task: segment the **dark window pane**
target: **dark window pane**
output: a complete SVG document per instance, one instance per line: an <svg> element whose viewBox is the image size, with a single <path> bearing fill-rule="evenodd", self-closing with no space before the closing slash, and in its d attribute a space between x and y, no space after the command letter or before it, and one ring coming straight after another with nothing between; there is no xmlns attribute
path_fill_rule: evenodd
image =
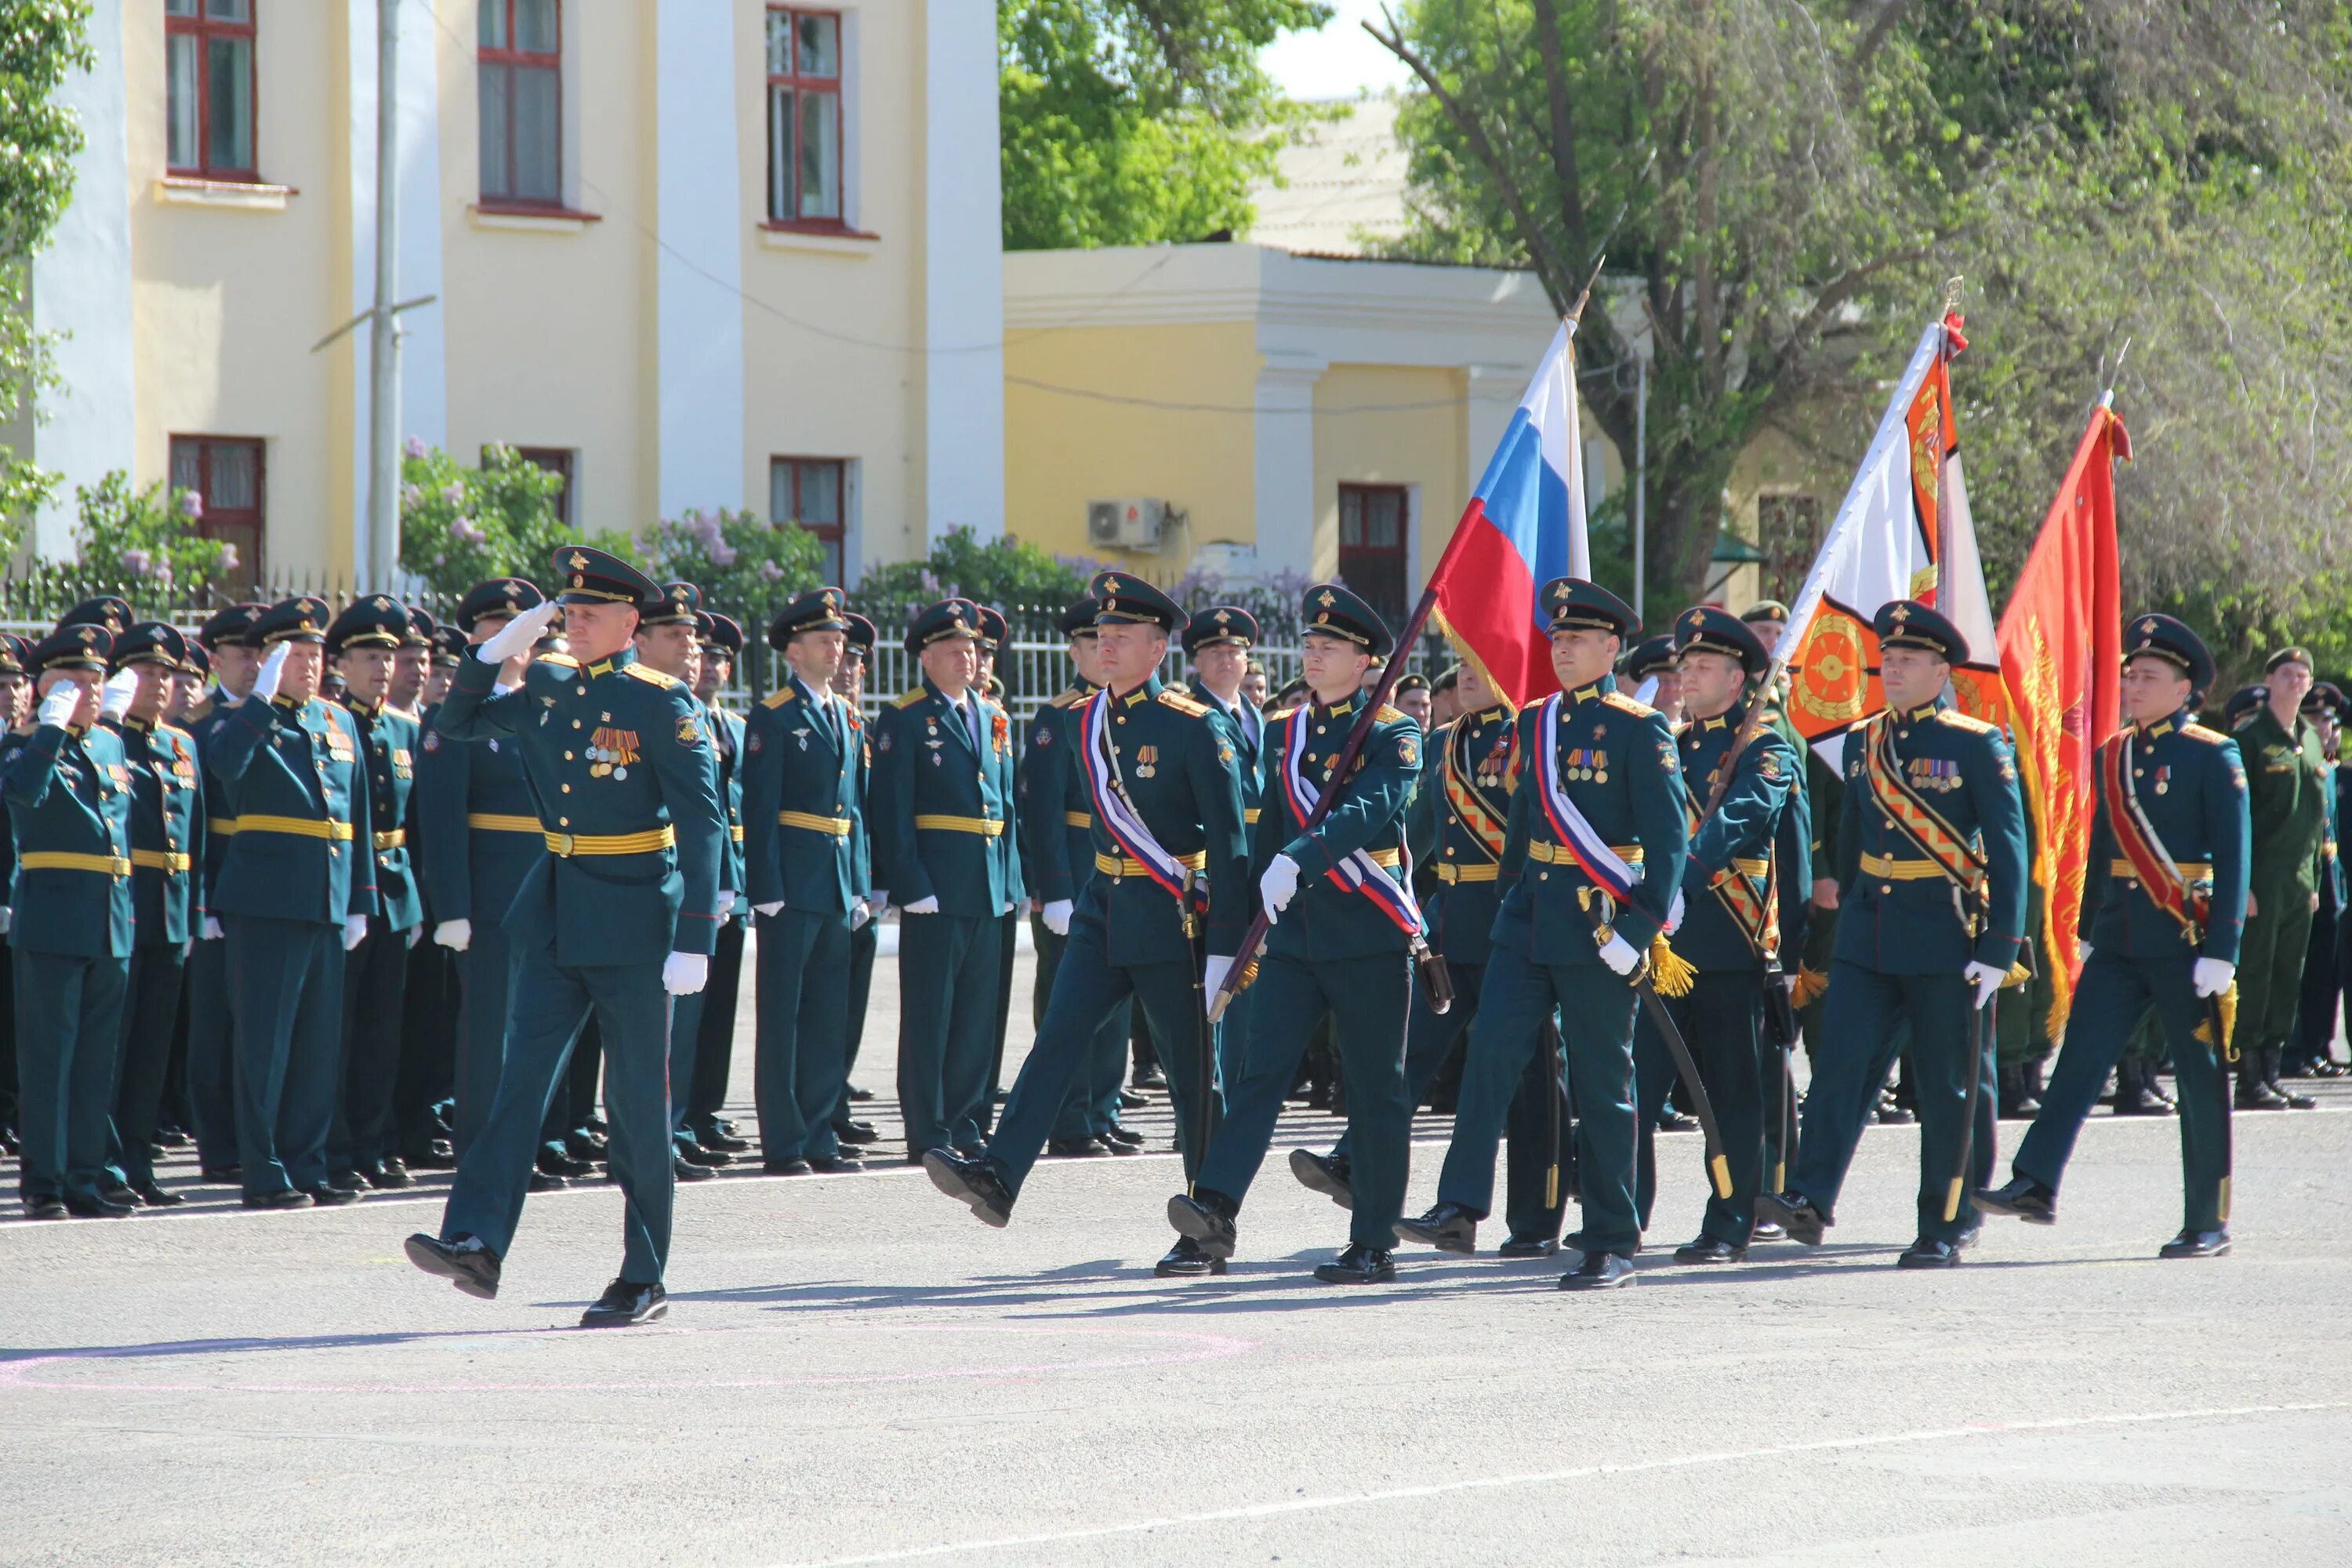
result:
<svg viewBox="0 0 2352 1568"><path fill-rule="evenodd" d="M250 0L208 0L205 8L207 17L214 20L235 22L250 21Z"/></svg>
<svg viewBox="0 0 2352 1568"><path fill-rule="evenodd" d="M810 77L838 78L840 71L836 17L826 16L804 16L797 18L798 74Z"/></svg>
<svg viewBox="0 0 2352 1568"><path fill-rule="evenodd" d="M515 158L513 195L522 199L552 202L560 199L560 75L555 69L517 68L513 73Z"/></svg>
<svg viewBox="0 0 2352 1568"><path fill-rule="evenodd" d="M811 462L798 465L799 482L797 521L809 525L836 526L842 522L841 493L841 465L830 462Z"/></svg>
<svg viewBox="0 0 2352 1568"><path fill-rule="evenodd" d="M767 69L771 76L790 75L792 69L791 48L791 18L787 14L771 11L766 17Z"/></svg>
<svg viewBox="0 0 2352 1568"><path fill-rule="evenodd" d="M497 49L506 47L506 17L508 0L480 0L478 10L478 41L480 47Z"/></svg>
<svg viewBox="0 0 2352 1568"><path fill-rule="evenodd" d="M208 166L217 170L247 171L253 168L251 39L216 37L208 39L209 87L209 132Z"/></svg>
<svg viewBox="0 0 2352 1568"><path fill-rule="evenodd" d="M804 218L838 218L841 211L836 174L839 165L838 132L839 96L831 92L806 92L802 95L800 121L799 216Z"/></svg>
<svg viewBox="0 0 2352 1568"><path fill-rule="evenodd" d="M197 0L166 0L165 10L167 16L193 16L197 14Z"/></svg>
<svg viewBox="0 0 2352 1568"><path fill-rule="evenodd" d="M203 485L201 468L201 448L197 443L183 440L173 440L170 449L171 486L174 488L201 491Z"/></svg>
<svg viewBox="0 0 2352 1568"><path fill-rule="evenodd" d="M213 492L205 498L208 505L229 510L251 510L257 504L255 454L253 447L241 444L222 444L214 446L210 453L210 481Z"/></svg>
<svg viewBox="0 0 2352 1568"><path fill-rule="evenodd" d="M771 89L769 118L770 140L769 158L770 216L779 221L795 216L793 190L793 94L789 89L778 88Z"/></svg>
<svg viewBox="0 0 2352 1568"><path fill-rule="evenodd" d="M488 198L511 195L508 186L508 115L509 68L488 64L478 67L479 89L480 147L479 166L480 194Z"/></svg>
<svg viewBox="0 0 2352 1568"><path fill-rule="evenodd" d="M558 9L556 0L514 0L515 49L527 52L553 53L558 49Z"/></svg>
<svg viewBox="0 0 2352 1568"><path fill-rule="evenodd" d="M167 38L167 163L173 168L195 168L202 163L199 121L202 91L199 77L200 37L193 34L173 34Z"/></svg>

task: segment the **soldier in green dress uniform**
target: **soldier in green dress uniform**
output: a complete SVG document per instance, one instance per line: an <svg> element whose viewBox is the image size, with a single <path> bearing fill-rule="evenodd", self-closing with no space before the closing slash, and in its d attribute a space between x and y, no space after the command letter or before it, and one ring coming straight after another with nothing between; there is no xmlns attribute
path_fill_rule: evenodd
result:
<svg viewBox="0 0 2352 1568"><path fill-rule="evenodd" d="M2240 960L2236 1107L2242 1110L2311 1109L2317 1101L2308 1095L2287 1092L2278 1081L2283 1056L2301 995L2301 975L2317 902L2331 778L2317 729L2300 711L2314 681L2311 655L2297 646L2273 652L2265 662L2265 694L2233 734L2246 770L2252 833L2245 927Z"/></svg>
<svg viewBox="0 0 2352 1568"><path fill-rule="evenodd" d="M852 931L847 981L848 1004L844 1067L844 1089L832 1115L837 1139L844 1144L871 1145L879 1136L873 1122L855 1117L850 1106L871 1100L874 1092L850 1084L846 1076L855 1067L864 1030L878 942L878 919L887 902L887 889L875 886L873 838L868 815L872 763L871 732L862 709L866 673L872 661L877 629L870 619L852 611L844 661L833 682L835 693L844 700L844 716L859 737L854 794L860 807L852 837L852 887L867 903L870 919Z"/></svg>
<svg viewBox="0 0 2352 1568"><path fill-rule="evenodd" d="M0 902L0 1152L15 1156L19 1151L13 973L8 933L13 911ZM27 668L33 644L16 634L0 632L0 765L21 741L25 720L29 716L32 679ZM14 879L15 851L12 835L5 828L5 809L0 809L0 900L5 900Z"/></svg>
<svg viewBox="0 0 2352 1568"><path fill-rule="evenodd" d="M1188 684L1192 695L1223 723L1234 742L1243 795L1244 826L1254 836L1263 807L1265 715L1243 690L1252 650L1259 640L1260 629L1255 617L1241 606L1217 605L1194 613L1186 626L1181 642L1196 673ZM1254 1003L1252 987L1232 998L1218 1026L1220 1079L1229 1085L1239 1079L1239 1057L1246 1043ZM1106 1068L1111 1100L1116 1100L1119 1069L1125 1059L1123 1052Z"/></svg>
<svg viewBox="0 0 2352 1568"><path fill-rule="evenodd" d="M696 1036L684 1046L691 1069L680 1075L675 1055L672 1087L674 1119L695 1147L736 1155L750 1149L750 1142L718 1125L730 1084L749 904L739 891L734 916L722 923L713 952L710 982L705 988ZM747 828L742 815L742 777L746 734L745 720L722 705L719 696L731 688L745 642L743 628L731 616L704 610L696 620L701 656L694 693L710 715L730 816L730 868L725 879L740 888ZM712 1108L706 1115L696 1109L707 1100Z"/></svg>
<svg viewBox="0 0 2352 1568"><path fill-rule="evenodd" d="M201 1176L209 1183L241 1181L236 1064L225 929L211 898L232 840L234 808L229 803L227 782L213 769L219 732L248 696L262 657L252 629L269 606L247 601L217 611L202 625L196 637L211 659L214 686L189 715L185 728L195 742L206 831L198 864L196 899L205 910L198 920L197 942L185 964L189 1022L188 1067L189 1092Z"/></svg>

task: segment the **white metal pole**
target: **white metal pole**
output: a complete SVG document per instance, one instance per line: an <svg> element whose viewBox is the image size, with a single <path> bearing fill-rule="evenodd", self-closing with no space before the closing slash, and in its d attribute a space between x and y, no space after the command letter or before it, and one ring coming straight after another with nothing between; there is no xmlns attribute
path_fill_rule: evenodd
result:
<svg viewBox="0 0 2352 1568"><path fill-rule="evenodd" d="M398 332L394 311L397 228L398 0L378 0L379 26L373 296L371 329L369 550L361 573L364 585L386 592L394 585L399 555L398 482L400 452L399 424L400 392Z"/></svg>

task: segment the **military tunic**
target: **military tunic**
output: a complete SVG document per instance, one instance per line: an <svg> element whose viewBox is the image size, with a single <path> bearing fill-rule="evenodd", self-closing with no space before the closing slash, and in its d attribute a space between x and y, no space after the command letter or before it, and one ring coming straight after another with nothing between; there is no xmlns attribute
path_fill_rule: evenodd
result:
<svg viewBox="0 0 2352 1568"><path fill-rule="evenodd" d="M716 1117L728 1097L746 929L752 917L742 889L748 874L743 864L748 828L742 814L744 765L748 732L745 720L723 707L711 709L722 785L730 811L730 855L725 887L737 894L733 917L722 923L714 947L709 983L701 995L690 1075L673 1079L674 1120L696 1135L716 1132Z"/></svg>
<svg viewBox="0 0 2352 1568"><path fill-rule="evenodd" d="M399 1152L392 1100L400 1068L410 937L424 919L422 889L406 829L422 734L416 718L400 710L344 698L343 706L359 733L374 824L373 852L381 910L369 920L368 934L347 954L343 1002L343 1084L330 1148L331 1167L337 1173L371 1172Z"/></svg>
<svg viewBox="0 0 2352 1568"><path fill-rule="evenodd" d="M2240 1003L2234 1038L2242 1055L2283 1050L2300 999L2301 973L2309 941L2326 836L2328 768L2315 727L2297 714L2291 734L2264 703L2259 703L2233 736L2245 766L2252 833L2248 875L2252 907L2246 919L2239 972ZM2264 1055L2255 1056L2256 1071L2264 1065Z"/></svg>
<svg viewBox="0 0 2352 1568"><path fill-rule="evenodd" d="M200 806L207 830L194 871L194 898L205 910L198 921L197 944L186 960L184 983L188 995L187 1085L201 1172L220 1180L239 1164L236 1070L226 943L212 897L234 833L234 807L229 804L228 784L214 766L218 734L241 700L217 686L188 716L185 730L194 741L199 768Z"/></svg>
<svg viewBox="0 0 2352 1568"><path fill-rule="evenodd" d="M152 1154L172 1042L180 1008L187 952L205 912L194 887L205 841L200 774L194 739L170 724L125 719L116 729L124 750L131 795L131 848L135 939L122 1021L115 1105L114 1163L133 1186L152 1182Z"/></svg>

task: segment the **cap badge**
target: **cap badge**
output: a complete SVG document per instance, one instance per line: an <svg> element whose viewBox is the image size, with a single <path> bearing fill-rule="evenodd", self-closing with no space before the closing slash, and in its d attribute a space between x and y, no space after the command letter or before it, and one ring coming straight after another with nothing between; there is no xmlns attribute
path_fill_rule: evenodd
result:
<svg viewBox="0 0 2352 1568"><path fill-rule="evenodd" d="M1317 602L1327 608L1336 604L1336 597L1328 588L1319 595Z"/></svg>
<svg viewBox="0 0 2352 1568"><path fill-rule="evenodd" d="M1906 622L1911 613L1910 606L1906 604L1898 604L1890 613L1890 618L1899 624Z"/></svg>

